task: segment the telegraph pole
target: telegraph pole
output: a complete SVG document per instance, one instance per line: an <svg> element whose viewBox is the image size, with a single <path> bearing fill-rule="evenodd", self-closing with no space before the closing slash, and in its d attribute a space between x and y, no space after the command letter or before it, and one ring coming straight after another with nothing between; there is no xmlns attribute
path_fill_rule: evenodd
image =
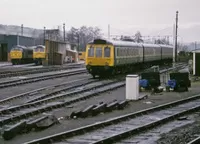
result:
<svg viewBox="0 0 200 144"><path fill-rule="evenodd" d="M178 26L178 11L176 11L176 19L175 32L175 62L177 62L177 40Z"/></svg>
<svg viewBox="0 0 200 144"><path fill-rule="evenodd" d="M23 36L23 24L21 24L21 36Z"/></svg>
<svg viewBox="0 0 200 144"><path fill-rule="evenodd" d="M197 47L196 48L197 44L195 40L195 51Z"/></svg>
<svg viewBox="0 0 200 144"><path fill-rule="evenodd" d="M80 43L80 36L78 32L77 37L77 42L78 44L77 51L79 55Z"/></svg>
<svg viewBox="0 0 200 144"><path fill-rule="evenodd" d="M65 23L63 23L63 31L64 41L65 43Z"/></svg>
<svg viewBox="0 0 200 144"><path fill-rule="evenodd" d="M45 45L46 33L46 27L44 27L44 45Z"/></svg>
<svg viewBox="0 0 200 144"><path fill-rule="evenodd" d="M110 25L108 25L108 39L110 39Z"/></svg>

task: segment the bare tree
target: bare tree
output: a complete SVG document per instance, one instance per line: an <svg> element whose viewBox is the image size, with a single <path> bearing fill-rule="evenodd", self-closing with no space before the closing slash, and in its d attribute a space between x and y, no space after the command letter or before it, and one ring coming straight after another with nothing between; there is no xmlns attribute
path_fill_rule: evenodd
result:
<svg viewBox="0 0 200 144"><path fill-rule="evenodd" d="M129 36L124 36L122 35L120 39L120 40L125 41L135 42L135 40Z"/></svg>
<svg viewBox="0 0 200 144"><path fill-rule="evenodd" d="M140 43L142 43L143 42L141 33L138 31L137 32L135 35L135 42Z"/></svg>
<svg viewBox="0 0 200 144"><path fill-rule="evenodd" d="M177 47L179 51L186 51L184 52L188 51L188 46L181 43L178 43L177 46L179 47Z"/></svg>
<svg viewBox="0 0 200 144"><path fill-rule="evenodd" d="M169 41L168 41L164 38L162 39L156 39L154 43L157 44L164 44L169 45Z"/></svg>
<svg viewBox="0 0 200 144"><path fill-rule="evenodd" d="M67 40L72 43L78 43L79 40L79 50L85 51L86 45L89 42L96 38L100 38L102 36L101 31L98 27L90 27L82 26L81 28L77 29L73 27L70 30L67 34Z"/></svg>

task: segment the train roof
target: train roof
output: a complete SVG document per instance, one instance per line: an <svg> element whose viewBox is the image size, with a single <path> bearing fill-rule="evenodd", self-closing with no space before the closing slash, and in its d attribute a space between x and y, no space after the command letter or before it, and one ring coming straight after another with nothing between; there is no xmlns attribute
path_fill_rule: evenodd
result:
<svg viewBox="0 0 200 144"><path fill-rule="evenodd" d="M171 45L162 45L164 44L161 45L159 44L160 47L167 48L175 48Z"/></svg>
<svg viewBox="0 0 200 144"><path fill-rule="evenodd" d="M142 44L143 46L148 48L152 47L156 47L159 48L161 46L154 44Z"/></svg>
<svg viewBox="0 0 200 144"><path fill-rule="evenodd" d="M101 39L94 39L94 41L87 43L90 44L110 44L116 46L139 46L139 44L134 42L126 41L111 40Z"/></svg>
<svg viewBox="0 0 200 144"><path fill-rule="evenodd" d="M43 45L39 45L35 46L35 48L45 48L45 46Z"/></svg>
<svg viewBox="0 0 200 144"><path fill-rule="evenodd" d="M94 39L94 40L88 43L89 44L110 44L116 46L136 46L143 47L141 46L148 47L155 47L153 48L158 47L164 47L173 48L173 47L169 45L165 45L151 44L139 43L127 41L114 40L100 39Z"/></svg>
<svg viewBox="0 0 200 144"><path fill-rule="evenodd" d="M31 48L24 46L20 45L16 45L12 47L12 49L19 48L25 50L30 50Z"/></svg>
<svg viewBox="0 0 200 144"><path fill-rule="evenodd" d="M30 46L27 48L32 49L36 48L36 46Z"/></svg>

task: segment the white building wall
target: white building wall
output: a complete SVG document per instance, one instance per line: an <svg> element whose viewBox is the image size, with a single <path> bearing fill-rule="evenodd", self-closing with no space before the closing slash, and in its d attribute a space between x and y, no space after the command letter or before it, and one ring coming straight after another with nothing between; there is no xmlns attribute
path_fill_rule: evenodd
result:
<svg viewBox="0 0 200 144"><path fill-rule="evenodd" d="M196 72L196 53L200 53L200 52L199 48L198 50L193 51L193 75L197 74L196 73L195 70Z"/></svg>

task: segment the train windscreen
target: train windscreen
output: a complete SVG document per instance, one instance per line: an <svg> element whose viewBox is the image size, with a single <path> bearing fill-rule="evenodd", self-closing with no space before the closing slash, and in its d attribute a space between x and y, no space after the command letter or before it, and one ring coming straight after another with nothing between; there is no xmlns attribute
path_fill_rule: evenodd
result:
<svg viewBox="0 0 200 144"><path fill-rule="evenodd" d="M100 47L96 47L96 57L102 57L102 48Z"/></svg>
<svg viewBox="0 0 200 144"><path fill-rule="evenodd" d="M94 57L94 47L90 47L88 50L88 57Z"/></svg>

